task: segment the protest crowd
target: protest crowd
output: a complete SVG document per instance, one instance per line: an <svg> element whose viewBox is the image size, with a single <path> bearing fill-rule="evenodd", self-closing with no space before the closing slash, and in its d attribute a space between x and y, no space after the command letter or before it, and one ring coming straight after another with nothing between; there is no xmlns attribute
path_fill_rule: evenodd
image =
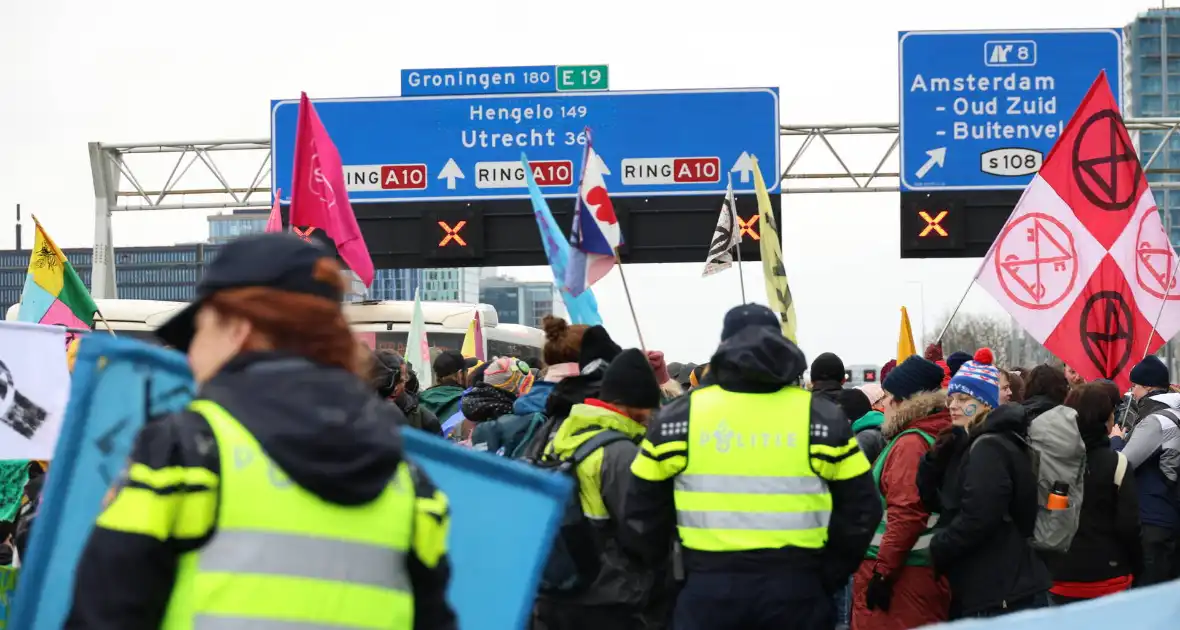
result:
<svg viewBox="0 0 1180 630"><path fill-rule="evenodd" d="M555 275L566 260L583 275L561 284L569 318L546 316L541 357L488 356L471 335L460 350L431 351L418 319L403 354L366 344L348 327L340 257L356 272L358 232L346 198L292 197L291 224L336 226L336 252L287 232L245 236L226 244L204 272L194 300L153 331L164 349L89 333L69 342L70 406L52 461L30 458L0 464L0 519L9 574L18 566L34 569L16 587L16 614L32 620L50 596L68 591L59 623L16 622L17 630L226 630L453 629L477 622L459 612L477 593L452 588L458 575L476 573L489 590L506 567L480 565L480 558L503 550L471 529L457 541L452 528L466 504L451 495L452 468L427 469L428 451L485 476L514 475L538 491L566 482L549 531L510 553L538 551L537 570L521 570L527 589L521 623L534 630L903 630L951 620L996 617L1112 596L1180 579L1180 398L1167 365L1153 354L1180 316L1162 309L1134 360L1127 365L1080 365L1077 334L1041 337L1060 360L1034 366L998 365L990 348L944 348L937 340L918 353L904 312L897 354L880 368L876 381L853 387L841 356L796 343L794 307L782 268L782 254L761 172L754 160L769 307L737 299L725 315L716 348L703 364L673 362L656 348L622 348L597 316L589 286L622 261L578 240L546 239ZM62 481L87 454L118 448L105 433L83 446L76 425L95 413L90 393L128 356L181 364L192 390L181 405L157 414L150 378L139 376L145 417L99 505ZM28 279L93 328L98 307L68 290L82 282L40 225ZM45 543L68 523L62 515L66 503L94 508L77 550ZM578 220L614 253L620 239L608 202ZM535 528L514 513L524 505L502 504L474 516L484 522ZM77 561L55 560L73 584L44 583L46 557L77 552ZM706 274L730 266L735 239L710 252ZM737 237L731 194L723 205L717 233ZM329 141L305 95L300 116L308 116L321 153ZM40 310L22 330L64 335ZM553 219L539 194L533 198L542 235ZM306 164L297 174L342 178L338 157L332 174ZM339 219L344 208L357 239L342 239ZM38 422L25 399L20 422Z"/></svg>
<svg viewBox="0 0 1180 630"><path fill-rule="evenodd" d="M569 569L545 572L533 612L532 628L915 628L949 619L983 617L1094 598L1180 578L1180 495L1175 484L1180 451L1180 401L1163 362L1151 355L1132 368L1127 400L1110 380L1084 381L1071 368L1055 365L995 367L988 348L946 355L939 346L882 366L880 382L850 388L841 358L822 352L808 365L803 351L782 334L778 315L761 305L736 306L726 316L718 349L705 365L668 363L659 351L620 348L602 326L573 325L550 315L540 367L513 357L474 358L444 350L433 361L434 386L423 390L404 356L358 345L340 316L333 262L294 237L268 235L229 246L210 270L206 295L156 333L170 346L186 351L200 390L196 404L145 426L79 560L68 628L242 627L221 616L232 610L251 618L291 612L282 571L333 581L298 591L338 600L334 613L363 628L457 628L447 597L447 498L402 454L395 429L429 432L488 456L542 468L573 460L580 525L563 520L561 538L586 525L585 549L563 548ZM24 495L9 528L9 555L24 556L47 463L21 462ZM232 575L269 570L234 560L266 558L269 544L302 560L275 564L276 580ZM239 451L261 450L278 469L255 478L235 471ZM298 496L262 500L269 473L299 486ZM242 578L243 598L204 591ZM283 524L293 510L319 514L294 530ZM398 575L389 573L394 550L407 558ZM174 615L222 623L172 622ZM401 521L380 536L365 530Z"/></svg>

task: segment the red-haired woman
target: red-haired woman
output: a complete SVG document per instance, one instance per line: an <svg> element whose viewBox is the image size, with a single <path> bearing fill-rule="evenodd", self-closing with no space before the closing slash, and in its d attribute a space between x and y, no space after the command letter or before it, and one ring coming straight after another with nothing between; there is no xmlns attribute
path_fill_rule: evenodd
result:
<svg viewBox="0 0 1180 630"><path fill-rule="evenodd" d="M365 367L341 310L343 287L339 266L323 249L284 233L244 237L227 245L208 268L193 303L156 332L164 342L186 353L199 387L197 399L181 412L146 424L137 438L127 467L99 518L79 564L68 628L126 630L260 627L455 628L455 618L444 598L450 572L446 556L447 502L423 473L404 458L396 426L402 418L395 407L376 398L361 375Z"/></svg>

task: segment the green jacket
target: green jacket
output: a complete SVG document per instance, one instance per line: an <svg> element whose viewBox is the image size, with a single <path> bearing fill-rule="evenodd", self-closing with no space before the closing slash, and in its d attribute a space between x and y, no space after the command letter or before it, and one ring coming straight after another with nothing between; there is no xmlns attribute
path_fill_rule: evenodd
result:
<svg viewBox="0 0 1180 630"><path fill-rule="evenodd" d="M422 391L419 396L419 405L433 413L441 424L445 424L454 414L460 412L460 402L465 389L454 385L438 385Z"/></svg>

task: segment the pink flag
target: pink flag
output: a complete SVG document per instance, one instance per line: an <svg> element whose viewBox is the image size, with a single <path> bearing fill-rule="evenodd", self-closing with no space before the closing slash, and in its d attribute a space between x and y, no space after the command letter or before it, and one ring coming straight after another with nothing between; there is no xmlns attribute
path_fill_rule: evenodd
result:
<svg viewBox="0 0 1180 630"><path fill-rule="evenodd" d="M279 201L281 197L281 189L277 189L275 195L271 211L265 229L265 233L282 232L283 230L280 205Z"/></svg>
<svg viewBox="0 0 1180 630"><path fill-rule="evenodd" d="M306 93L302 93L297 122L290 210L290 225L320 228L332 239L341 258L364 282L366 286L371 285L374 275L374 266L347 196L341 158Z"/></svg>

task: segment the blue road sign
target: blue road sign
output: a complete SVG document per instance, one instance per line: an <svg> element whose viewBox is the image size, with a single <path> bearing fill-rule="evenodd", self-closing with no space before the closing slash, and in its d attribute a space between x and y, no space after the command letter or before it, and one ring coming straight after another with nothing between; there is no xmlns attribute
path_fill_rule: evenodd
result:
<svg viewBox="0 0 1180 630"><path fill-rule="evenodd" d="M546 93L557 91L557 80L556 65L543 66L428 69L402 69L401 74L401 96L497 94Z"/></svg>
<svg viewBox="0 0 1180 630"><path fill-rule="evenodd" d="M1104 70L1121 107L1122 99L1122 38L1119 29L1079 30L918 32L900 32L899 45L900 93L900 189L904 191L1023 189L1029 183L1099 73Z"/></svg>
<svg viewBox="0 0 1180 630"><path fill-rule="evenodd" d="M547 196L575 196L589 127L594 145L610 172L605 179L610 195L641 196L719 194L725 192L727 176L732 173L735 191L754 191L751 156L757 156L771 193L779 189L779 128L777 87L680 91L606 92L448 97L327 99L314 101L317 112L342 156L350 198L353 202L482 200L528 197L520 155L526 152L535 178ZM289 203L298 100L272 101L272 189L282 188L283 202Z"/></svg>

